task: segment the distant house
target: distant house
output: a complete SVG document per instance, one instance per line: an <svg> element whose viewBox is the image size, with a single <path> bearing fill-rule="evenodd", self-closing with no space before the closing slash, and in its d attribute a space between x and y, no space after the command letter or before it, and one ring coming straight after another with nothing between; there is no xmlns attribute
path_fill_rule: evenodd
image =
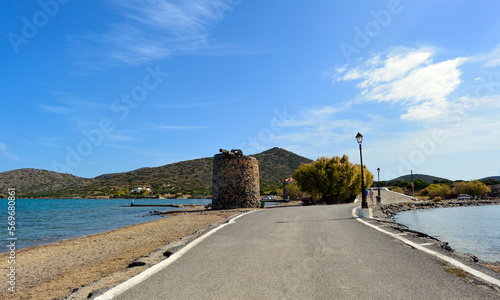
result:
<svg viewBox="0 0 500 300"><path fill-rule="evenodd" d="M147 192L151 193L151 188L147 187L138 187L136 188L132 190L131 189L129 193L134 193L139 194L143 192L144 191L149 191Z"/></svg>

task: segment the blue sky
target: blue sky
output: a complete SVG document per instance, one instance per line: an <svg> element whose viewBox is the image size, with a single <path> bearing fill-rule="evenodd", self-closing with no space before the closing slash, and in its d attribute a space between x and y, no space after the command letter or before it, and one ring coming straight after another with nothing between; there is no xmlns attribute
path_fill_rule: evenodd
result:
<svg viewBox="0 0 500 300"><path fill-rule="evenodd" d="M241 148L245 154L253 154L278 146L312 159L348 154L351 161L359 163L359 151L355 136L359 130L363 135L363 161L373 174L379 166L382 179L389 179L412 172L465 180L500 175L500 4L493 1L309 1L213 0L185 1L161 0L138 1L114 0L92 1L43 0L39 1L1 1L0 94L2 106L2 124L0 132L0 172L27 167L51 170L87 177L148 167L154 167L185 160L213 156L221 148L230 149Z"/></svg>

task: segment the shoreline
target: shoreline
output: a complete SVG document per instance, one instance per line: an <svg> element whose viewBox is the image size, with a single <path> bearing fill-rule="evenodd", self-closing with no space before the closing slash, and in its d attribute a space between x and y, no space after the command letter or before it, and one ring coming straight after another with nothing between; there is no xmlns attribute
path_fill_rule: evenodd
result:
<svg viewBox="0 0 500 300"><path fill-rule="evenodd" d="M454 246L449 244L425 233L413 230L404 225L397 223L393 218L397 213L405 211L421 209L449 208L454 207L466 207L481 206L500 205L500 199L494 199L492 200L478 200L460 201L454 200L428 201L397 203L386 204L381 206L379 210L374 210L374 218L382 222L384 222L395 229L405 233L420 237L437 244L443 249L460 258L468 260L499 273L500 273L500 261L488 261L482 260L473 254L458 252L451 247Z"/></svg>
<svg viewBox="0 0 500 300"><path fill-rule="evenodd" d="M139 273L169 256L170 251L189 241L189 237L200 235L210 228L226 222L231 218L246 211L241 209L237 210L205 211L189 208L173 214L166 214L170 217L150 221L95 234L63 240L50 244L33 246L17 250L14 265L0 263L0 272L9 273L8 268L15 265L17 293L7 293L7 281L1 281L0 286L3 291L4 299L51 299L58 298L79 299L86 298L97 290L112 287ZM0 261L8 262L9 253L0 253Z"/></svg>

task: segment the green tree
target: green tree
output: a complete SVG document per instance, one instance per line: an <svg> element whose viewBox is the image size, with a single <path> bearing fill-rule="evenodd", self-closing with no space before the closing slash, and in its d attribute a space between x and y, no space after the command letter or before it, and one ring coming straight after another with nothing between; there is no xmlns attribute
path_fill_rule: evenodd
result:
<svg viewBox="0 0 500 300"><path fill-rule="evenodd" d="M301 191L311 194L314 198L322 200L329 204L347 202L353 200L356 195L361 191L361 173L360 166L349 162L347 154L341 157L335 156L332 158L321 157L310 164L302 164L295 172L293 176L296 180ZM366 187L369 188L373 182L373 174L366 169L366 166L363 167L365 178Z"/></svg>
<svg viewBox="0 0 500 300"><path fill-rule="evenodd" d="M414 186L416 190L419 190L424 189L430 185L430 184L420 179L415 179L414 182Z"/></svg>

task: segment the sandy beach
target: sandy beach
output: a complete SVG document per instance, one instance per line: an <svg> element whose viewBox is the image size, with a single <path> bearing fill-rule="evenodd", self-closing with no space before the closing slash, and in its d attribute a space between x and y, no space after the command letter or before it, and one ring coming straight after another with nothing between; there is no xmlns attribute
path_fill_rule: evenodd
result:
<svg viewBox="0 0 500 300"><path fill-rule="evenodd" d="M71 294L72 299L86 299L94 290L111 287L141 272L152 265L166 258L165 251L177 245L181 239L191 235L217 222L225 222L226 218L239 214L243 210L211 211L192 211L172 214L165 218L145 223L139 224L103 233L63 241L53 244L31 247L17 251L15 261L16 283L17 293L6 293L8 286L6 280L2 280L0 284L3 299L59 299L64 298ZM0 257L1 262L0 273L9 274L9 253L2 253ZM142 257L134 267L127 267L135 260Z"/></svg>

